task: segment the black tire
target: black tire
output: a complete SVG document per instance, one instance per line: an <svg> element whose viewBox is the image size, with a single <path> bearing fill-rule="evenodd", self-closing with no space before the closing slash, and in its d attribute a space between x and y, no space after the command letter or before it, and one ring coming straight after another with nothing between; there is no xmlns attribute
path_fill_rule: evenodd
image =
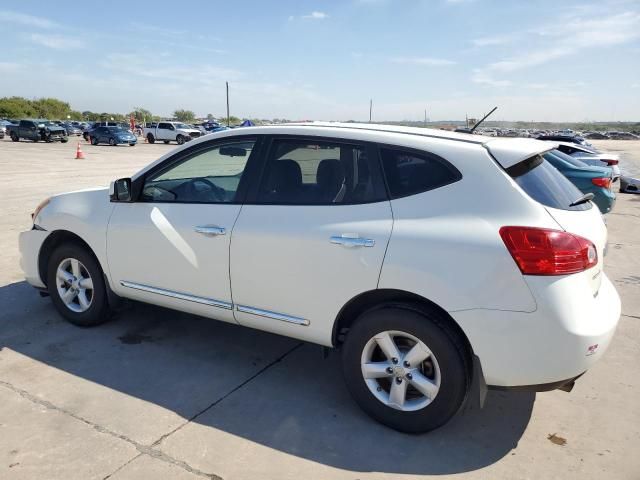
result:
<svg viewBox="0 0 640 480"><path fill-rule="evenodd" d="M49 258L47 269L47 283L50 296L58 312L72 324L83 327L97 326L111 318L103 272L95 257L83 246L78 243L70 242L56 248ZM61 262L69 257L79 260L86 268L94 284L90 307L84 312L75 312L66 306L60 297L57 286L56 271Z"/></svg>
<svg viewBox="0 0 640 480"><path fill-rule="evenodd" d="M61 141L61 143L66 143L70 140L67 138L62 138Z"/></svg>
<svg viewBox="0 0 640 480"><path fill-rule="evenodd" d="M90 137L87 132L83 133L82 135L85 141L89 141Z"/></svg>
<svg viewBox="0 0 640 480"><path fill-rule="evenodd" d="M116 146L116 142L114 138L110 138L109 141L109 145L112 146Z"/></svg>
<svg viewBox="0 0 640 480"><path fill-rule="evenodd" d="M137 144L135 143L129 143L130 148L131 147L133 147Z"/></svg>
<svg viewBox="0 0 640 480"><path fill-rule="evenodd" d="M168 140L164 140L164 142L163 140L164 144L168 144L171 142Z"/></svg>
<svg viewBox="0 0 640 480"><path fill-rule="evenodd" d="M185 142L185 137L182 135L177 135L176 140L177 144L179 145L183 145Z"/></svg>
<svg viewBox="0 0 640 480"><path fill-rule="evenodd" d="M412 433L421 433L433 430L443 425L453 417L464 403L470 384L470 369L468 355L461 339L448 325L447 321L440 312L434 309L415 308L410 305L388 305L377 309L367 311L358 318L347 334L342 352L343 372L348 389L355 400L366 413L381 423L401 432ZM386 331L398 331L407 333L419 339L429 348L435 357L441 374L439 390L431 402L419 410L407 411L398 410L387 405L374 396L367 385L362 373L361 362L363 351L367 343L376 335Z"/></svg>
<svg viewBox="0 0 640 480"><path fill-rule="evenodd" d="M17 142L19 141L19 137L14 133L12 132L10 135L10 137L13 142Z"/></svg>
<svg viewBox="0 0 640 480"><path fill-rule="evenodd" d="M97 146L99 143L99 141L97 137L93 137L92 139L91 137L91 143L92 145Z"/></svg>
<svg viewBox="0 0 640 480"><path fill-rule="evenodd" d="M148 143L153 144L155 143L155 139L153 135L150 132L147 136L147 139Z"/></svg>

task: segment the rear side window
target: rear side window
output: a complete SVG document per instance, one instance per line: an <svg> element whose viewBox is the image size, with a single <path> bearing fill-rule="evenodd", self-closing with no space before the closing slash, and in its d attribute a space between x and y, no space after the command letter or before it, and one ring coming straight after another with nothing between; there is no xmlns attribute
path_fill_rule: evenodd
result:
<svg viewBox="0 0 640 480"><path fill-rule="evenodd" d="M380 149L384 172L391 198L399 198L431 190L460 180L462 177L459 171L449 163L436 155L425 152L419 153L409 151L384 148Z"/></svg>
<svg viewBox="0 0 640 480"><path fill-rule="evenodd" d="M573 206L569 206L584 195L571 182L546 160L541 156L535 156L508 168L507 172L524 191L533 199L546 206L557 209L578 211L590 209L592 203L588 202Z"/></svg>

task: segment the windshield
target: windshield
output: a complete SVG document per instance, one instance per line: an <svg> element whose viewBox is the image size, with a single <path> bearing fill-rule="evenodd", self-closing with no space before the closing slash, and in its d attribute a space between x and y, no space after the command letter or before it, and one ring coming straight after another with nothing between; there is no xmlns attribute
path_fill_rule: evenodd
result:
<svg viewBox="0 0 640 480"><path fill-rule="evenodd" d="M530 197L543 205L553 208L564 210L589 210L592 203L588 202L573 206L569 206L574 202L582 197L583 193L579 190L547 160L538 155L508 168L507 172L514 180Z"/></svg>
<svg viewBox="0 0 640 480"><path fill-rule="evenodd" d="M191 129L192 127L183 123L177 123L173 125L179 129Z"/></svg>
<svg viewBox="0 0 640 480"><path fill-rule="evenodd" d="M117 132L126 132L126 131L123 127L117 126L111 126L107 127L110 131Z"/></svg>

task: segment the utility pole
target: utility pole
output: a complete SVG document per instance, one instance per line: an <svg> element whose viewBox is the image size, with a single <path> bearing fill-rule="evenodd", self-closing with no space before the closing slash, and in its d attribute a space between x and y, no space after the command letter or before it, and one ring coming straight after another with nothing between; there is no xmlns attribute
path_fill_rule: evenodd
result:
<svg viewBox="0 0 640 480"><path fill-rule="evenodd" d="M229 85L227 81L226 83L226 97L227 117L227 127L231 126L230 125L230 120L229 101Z"/></svg>
<svg viewBox="0 0 640 480"><path fill-rule="evenodd" d="M372 121L372 99L370 99L370 103L369 116L369 123L373 122Z"/></svg>
<svg viewBox="0 0 640 480"><path fill-rule="evenodd" d="M427 111L425 108L424 113L424 125L426 128L427 124Z"/></svg>

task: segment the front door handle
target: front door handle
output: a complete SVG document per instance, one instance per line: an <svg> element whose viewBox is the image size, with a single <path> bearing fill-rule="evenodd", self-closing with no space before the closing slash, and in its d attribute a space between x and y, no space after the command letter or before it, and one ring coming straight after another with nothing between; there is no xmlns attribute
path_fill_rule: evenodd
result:
<svg viewBox="0 0 640 480"><path fill-rule="evenodd" d="M333 244L337 244L349 247L373 247L375 244L375 240L366 238L352 237L342 235L340 236L331 236L329 241Z"/></svg>
<svg viewBox="0 0 640 480"><path fill-rule="evenodd" d="M226 230L225 228L213 225L207 225L203 226L198 226L194 227L194 232L209 236L217 236L226 234Z"/></svg>

